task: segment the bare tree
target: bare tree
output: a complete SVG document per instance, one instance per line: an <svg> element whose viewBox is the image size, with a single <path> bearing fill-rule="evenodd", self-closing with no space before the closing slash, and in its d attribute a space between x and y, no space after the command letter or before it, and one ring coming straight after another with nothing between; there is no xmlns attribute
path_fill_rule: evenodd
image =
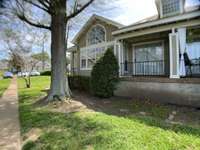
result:
<svg viewBox="0 0 200 150"><path fill-rule="evenodd" d="M88 7L94 0L76 0L72 1L68 0L16 0L16 3L14 4L12 9L14 13L18 16L18 18L32 26L49 30L51 33L51 57L52 57L51 61L52 73L50 91L48 94L48 96L47 100L50 101L54 99L54 96L56 96L63 100L67 97L70 97L70 92L67 79L65 70L66 64L66 28L67 22L71 19L75 17ZM45 24L41 22L39 18L35 17L30 18L32 17L26 12L30 12L26 9L29 8L30 11L30 8L35 7L35 8L48 14L50 19L50 24ZM33 16L37 16L35 13Z"/></svg>
<svg viewBox="0 0 200 150"><path fill-rule="evenodd" d="M32 72L35 68L36 66L39 62L40 61L36 59L31 56L28 57L28 59L27 57L25 61L29 68L29 71L27 72L28 74L24 76L23 77L26 83L26 87L29 88L31 87L31 78Z"/></svg>
<svg viewBox="0 0 200 150"><path fill-rule="evenodd" d="M68 81L66 75L66 44L67 46L66 38L66 34L67 26L68 22L78 16L83 12L85 12L87 7L88 7L93 3L97 2L101 5L105 6L109 0L103 0L99 1L91 0L14 0L5 6L21 20L32 26L50 31L51 35L51 67L52 73L50 90L48 94L47 100L51 102L54 98L54 96L59 97L59 99L63 100L67 97L71 96L70 90L68 85ZM41 19L41 14L45 14L45 19ZM99 5L94 5L97 6Z"/></svg>

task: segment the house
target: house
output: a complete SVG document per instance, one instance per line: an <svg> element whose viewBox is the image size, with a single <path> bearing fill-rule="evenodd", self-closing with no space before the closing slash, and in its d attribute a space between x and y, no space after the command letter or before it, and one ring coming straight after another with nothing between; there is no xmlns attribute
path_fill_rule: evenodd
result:
<svg viewBox="0 0 200 150"><path fill-rule="evenodd" d="M90 75L92 68L98 58L102 56L106 49L110 47L110 48L114 49L115 45L116 47L116 42L112 33L113 32L123 27L125 27L121 24L106 18L97 15L93 15L86 23L73 39L72 42L75 46L72 47L68 49L68 52L71 52L71 71L76 74L88 76Z"/></svg>
<svg viewBox="0 0 200 150"><path fill-rule="evenodd" d="M185 0L155 0L158 12L158 15L150 17L128 26L124 26L111 20L95 15L94 14L75 37L72 42L76 45L68 50L71 52L73 73L81 75L90 75L92 67L98 58L102 56L105 51L108 47L112 47L119 63L119 74L122 80L116 92L116 95L123 96L128 96L140 98L161 99L163 102L196 106L200 107L200 26L200 11L199 6L189 8L185 8Z"/></svg>

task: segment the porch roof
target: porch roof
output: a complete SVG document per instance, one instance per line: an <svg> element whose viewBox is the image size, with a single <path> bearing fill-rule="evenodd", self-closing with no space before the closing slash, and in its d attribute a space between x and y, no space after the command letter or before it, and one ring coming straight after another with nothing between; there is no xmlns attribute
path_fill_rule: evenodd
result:
<svg viewBox="0 0 200 150"><path fill-rule="evenodd" d="M71 46L73 47L69 47L67 50L67 52L76 52L77 50L77 46Z"/></svg>
<svg viewBox="0 0 200 150"><path fill-rule="evenodd" d="M121 28L118 30L113 32L112 35L116 37L127 34L128 33L137 31L142 29L146 29L154 27L161 27L168 24L171 24L179 22L187 21L193 19L199 19L200 15L200 11L199 8L197 9L195 9L189 12L187 12L183 14L176 16L169 17L160 19L159 18L154 16L153 19L145 20L141 22L139 22L123 28ZM173 28L173 27L174 26L170 27Z"/></svg>

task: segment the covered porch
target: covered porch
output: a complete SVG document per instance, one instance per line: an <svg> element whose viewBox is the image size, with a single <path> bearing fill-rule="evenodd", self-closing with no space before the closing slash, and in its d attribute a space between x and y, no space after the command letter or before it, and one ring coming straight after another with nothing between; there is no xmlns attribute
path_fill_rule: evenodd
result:
<svg viewBox="0 0 200 150"><path fill-rule="evenodd" d="M190 77L200 77L200 26L196 25L188 24L188 22L184 25L174 28L166 28L167 26L161 30L162 27L155 27L124 34L117 36L117 44L115 49L115 53L118 59L119 65L120 66L119 73L121 77L142 76L167 77L171 78Z"/></svg>

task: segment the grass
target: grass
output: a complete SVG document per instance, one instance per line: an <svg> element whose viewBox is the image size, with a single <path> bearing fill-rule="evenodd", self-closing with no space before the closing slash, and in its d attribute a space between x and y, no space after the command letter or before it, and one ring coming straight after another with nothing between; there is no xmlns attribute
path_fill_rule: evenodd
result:
<svg viewBox="0 0 200 150"><path fill-rule="evenodd" d="M19 92L21 132L23 140L25 139L28 132L34 129L41 129L41 134L37 140L29 141L24 145L23 149L34 150L41 150L45 149L52 150L120 150L168 150L200 150L200 129L188 126L168 124L164 122L162 118L166 111L165 108L163 114L156 116L156 113L152 110L153 117L143 116L137 116L133 115L127 116L115 116L100 112L93 112L85 111L67 114L61 113L54 113L42 107L40 108L33 105L38 99L40 97L45 95L43 90L48 87L50 81L49 77L32 77L32 87L26 90L23 79L19 79ZM155 111L162 112L162 107ZM133 109L139 109L137 104Z"/></svg>
<svg viewBox="0 0 200 150"><path fill-rule="evenodd" d="M3 93L8 87L10 83L10 79L4 79L0 80L0 97L1 97Z"/></svg>

